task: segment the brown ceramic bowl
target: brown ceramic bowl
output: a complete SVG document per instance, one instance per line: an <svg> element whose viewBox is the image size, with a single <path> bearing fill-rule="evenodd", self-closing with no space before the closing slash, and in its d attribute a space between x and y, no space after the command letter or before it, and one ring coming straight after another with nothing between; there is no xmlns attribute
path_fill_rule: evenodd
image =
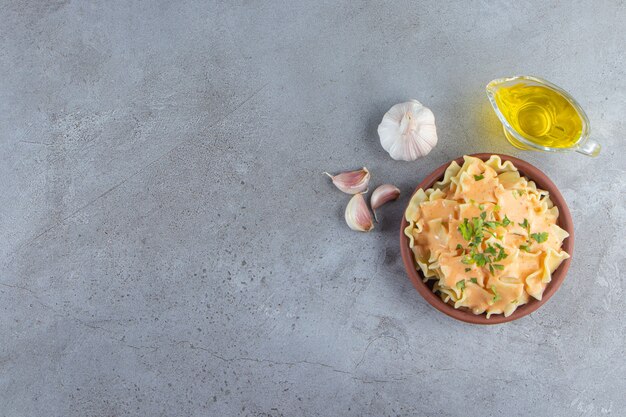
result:
<svg viewBox="0 0 626 417"><path fill-rule="evenodd" d="M498 324L512 321L532 313L549 300L558 289L564 280L571 262L574 246L574 228L570 212L563 197L553 182L540 170L527 162L507 155L495 154L499 156L503 161L511 161L524 177L535 182L537 187L548 191L552 201L559 209L558 225L569 233L569 237L564 240L563 248L570 256L553 272L551 281L546 287L541 301L533 299L526 304L519 307L507 318L502 314L492 315L488 320L485 314L477 315L466 309L456 309L451 305L444 302L437 294L433 293L430 284L424 282L421 272L416 269L412 251L410 250L408 238L404 234L404 229L409 225L403 214L400 232L400 242L402 258L409 278L419 293L435 308L451 317L468 323L479 324ZM442 179L445 171L452 161L449 161L438 168L424 179L414 190L431 188L434 183ZM470 155L486 161L492 154L484 153ZM455 160L459 164L463 163L464 158L460 157Z"/></svg>

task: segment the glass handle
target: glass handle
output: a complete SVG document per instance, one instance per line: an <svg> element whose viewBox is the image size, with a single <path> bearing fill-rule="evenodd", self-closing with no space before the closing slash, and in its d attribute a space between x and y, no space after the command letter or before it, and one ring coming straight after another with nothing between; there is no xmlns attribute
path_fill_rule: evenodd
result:
<svg viewBox="0 0 626 417"><path fill-rule="evenodd" d="M588 156L595 157L599 155L601 149L601 145L597 142L592 140L589 140L575 150L580 153Z"/></svg>

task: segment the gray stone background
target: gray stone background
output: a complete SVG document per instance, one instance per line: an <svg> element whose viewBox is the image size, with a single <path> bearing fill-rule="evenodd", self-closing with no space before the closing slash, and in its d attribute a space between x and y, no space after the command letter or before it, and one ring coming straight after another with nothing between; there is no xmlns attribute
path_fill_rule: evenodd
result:
<svg viewBox="0 0 626 417"><path fill-rule="evenodd" d="M413 416L476 416L499 415L581 416L626 415L625 198L626 7L623 1L412 2L332 1L309 2L201 1L3 1L0 8L0 416ZM407 280L399 255L398 222L411 190L432 169L457 156L478 151L510 153L542 168L562 190L574 217L577 241L570 272L559 292L535 314L506 325L479 327L453 321L427 305ZM483 90L492 78L517 74L538 74L569 90L589 113L594 137L605 146L600 157L519 152L506 143ZM440 143L428 157L409 164L391 160L378 143L376 126L391 104L416 97L435 111ZM370 235L351 232L342 221L348 197L333 188L321 173L364 166L373 172L373 185L391 181L403 190L403 198L381 210L382 222Z"/></svg>

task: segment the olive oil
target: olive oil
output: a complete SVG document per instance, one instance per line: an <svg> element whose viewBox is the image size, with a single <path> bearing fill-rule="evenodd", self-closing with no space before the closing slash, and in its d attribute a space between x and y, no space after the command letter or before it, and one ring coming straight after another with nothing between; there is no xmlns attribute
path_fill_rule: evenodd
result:
<svg viewBox="0 0 626 417"><path fill-rule="evenodd" d="M545 86L532 83L521 82L512 85L500 87L494 95L498 108L511 127L526 139L538 145L551 148L569 148L575 146L581 138L583 130L583 119L577 110L568 99L556 91Z"/></svg>

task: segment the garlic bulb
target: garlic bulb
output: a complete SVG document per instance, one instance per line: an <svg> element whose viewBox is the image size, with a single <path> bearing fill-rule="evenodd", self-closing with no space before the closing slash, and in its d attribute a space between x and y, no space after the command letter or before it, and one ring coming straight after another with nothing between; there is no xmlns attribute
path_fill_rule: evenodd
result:
<svg viewBox="0 0 626 417"><path fill-rule="evenodd" d="M364 232L368 232L374 228L374 224L371 213L363 196L364 195L360 193L354 195L350 200L345 210L345 221L352 230Z"/></svg>
<svg viewBox="0 0 626 417"><path fill-rule="evenodd" d="M370 205L374 213L374 217L377 221L376 209L390 201L398 199L400 195L400 190L396 186L389 184L385 184L376 188L372 194L370 201Z"/></svg>
<svg viewBox="0 0 626 417"><path fill-rule="evenodd" d="M366 190L368 186L370 178L370 172L364 167L360 170L358 170L341 173L334 176L326 172L323 173L330 177L336 187L345 193L352 194L360 193Z"/></svg>
<svg viewBox="0 0 626 417"><path fill-rule="evenodd" d="M427 155L437 145L437 137L434 113L415 99L410 101L394 105L384 116L378 127L378 133L382 147L396 160L413 161L420 157Z"/></svg>

